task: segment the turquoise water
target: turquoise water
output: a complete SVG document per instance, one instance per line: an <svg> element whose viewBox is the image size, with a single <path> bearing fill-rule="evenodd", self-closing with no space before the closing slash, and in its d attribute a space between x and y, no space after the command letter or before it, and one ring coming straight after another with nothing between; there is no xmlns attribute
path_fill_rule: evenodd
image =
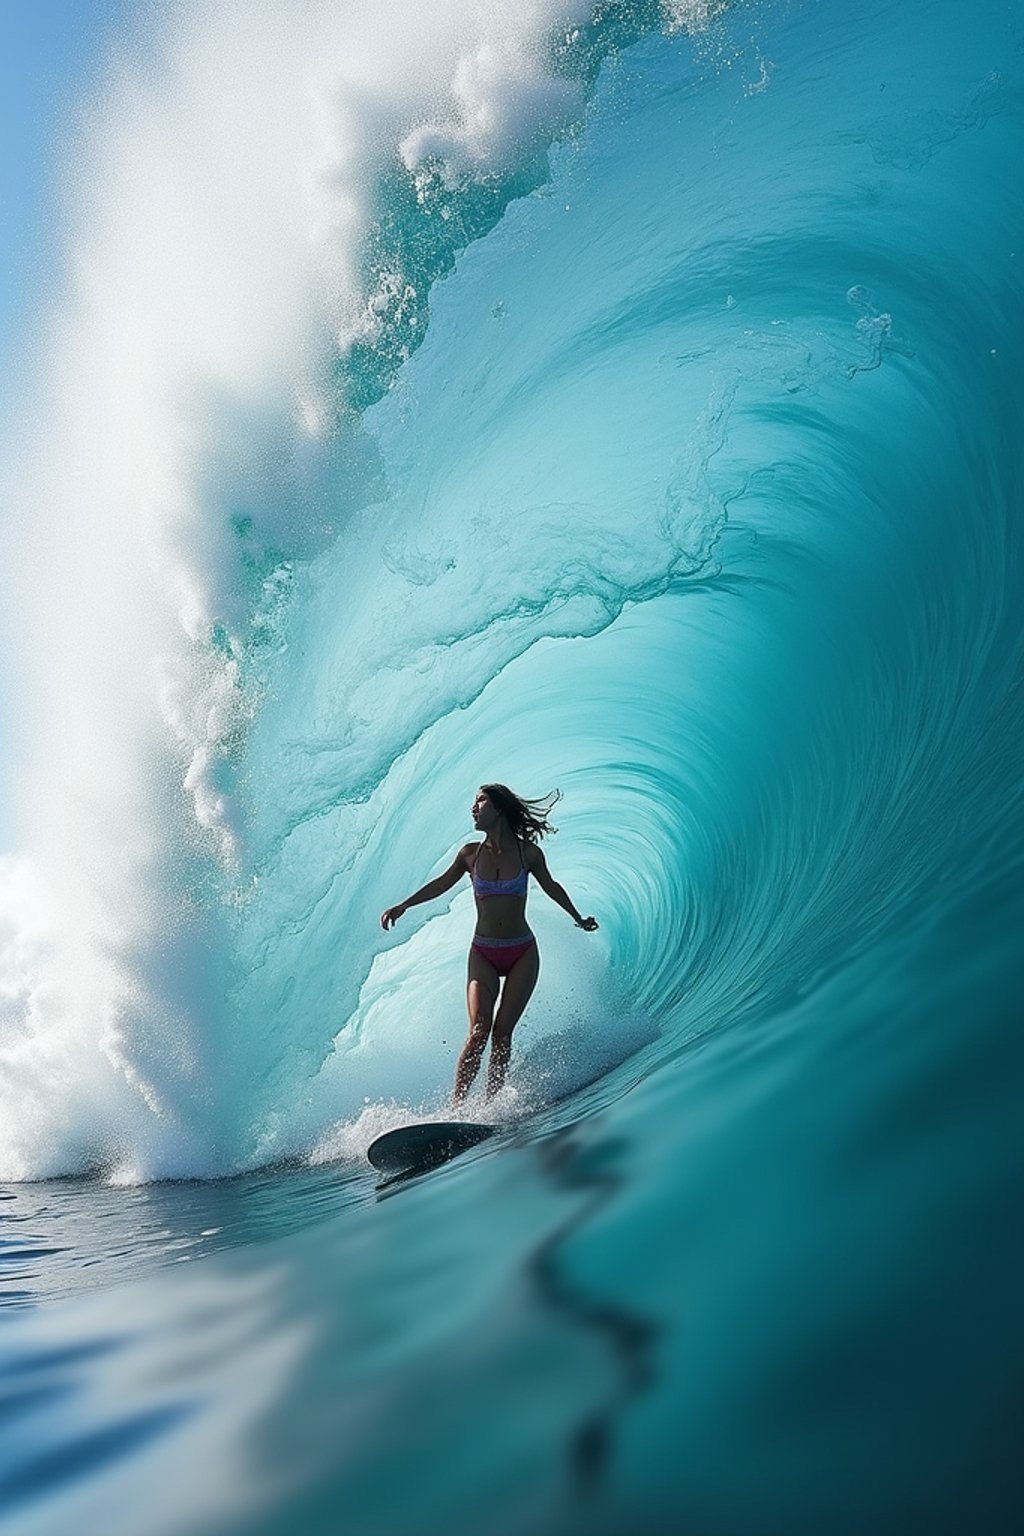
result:
<svg viewBox="0 0 1024 1536"><path fill-rule="evenodd" d="M260 202L243 251L213 235L203 263L133 289L113 200L85 198L81 238L133 322L103 365L134 481L97 451L81 519L50 487L52 568L89 576L27 601L19 775L47 788L20 794L21 848L3 861L2 1390L0 1512L24 1532L619 1532L634 1525L706 1536L1007 1532L1020 1527L1022 998L1021 304L1023 32L1014 6L872 2L851 16L838 5L619 7L559 30L555 8L513 12L513 55L478 50L477 11L437 13L462 68L464 118L424 127L363 85L342 123L402 141L361 179L350 282L362 320L300 262ZM363 1156L374 1133L444 1106L462 1036L462 967L473 916L467 891L380 932L376 914L442 867L465 838L476 784L496 776L531 794L562 788L551 867L602 927L591 939L533 894L544 969L513 1054L495 1138L439 1171L381 1188ZM139 42L144 118L99 117L99 165L160 167L167 80ZM233 99L233 47L212 22L172 81L187 106ZM266 153L195 217L203 235L243 216L278 164ZM115 327L107 283L80 293L67 353ZM239 287L253 331L218 334L209 317ZM232 149L196 133L189 189ZM78 430L98 441L107 416L77 392ZM397 50L395 100L427 89ZM288 131L260 122L292 185ZM42 484L30 441L16 483Z"/></svg>

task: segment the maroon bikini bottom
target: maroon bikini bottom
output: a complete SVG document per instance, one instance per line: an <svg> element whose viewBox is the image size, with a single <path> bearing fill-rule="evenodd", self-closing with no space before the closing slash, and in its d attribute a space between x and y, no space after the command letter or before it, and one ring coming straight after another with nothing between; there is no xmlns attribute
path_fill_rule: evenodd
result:
<svg viewBox="0 0 1024 1536"><path fill-rule="evenodd" d="M488 938L474 937L471 947L490 963L500 976L507 976L515 964L536 942L534 934L527 934L517 938Z"/></svg>

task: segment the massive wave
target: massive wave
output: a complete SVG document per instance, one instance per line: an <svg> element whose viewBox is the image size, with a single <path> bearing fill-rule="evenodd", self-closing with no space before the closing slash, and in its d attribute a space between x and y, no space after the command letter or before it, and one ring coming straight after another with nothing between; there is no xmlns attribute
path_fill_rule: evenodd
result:
<svg viewBox="0 0 1024 1536"><path fill-rule="evenodd" d="M481 780L565 793L552 867L603 924L591 941L533 900L545 977L518 1037L513 1109L564 1095L602 1075L610 1093L736 1018L783 1009L896 931L928 922L957 884L995 880L1019 855L1020 721L1019 381L1013 372L1022 310L1010 86L991 61L1005 44L995 13L964 28L955 6L877 7L878 56L863 57L864 26L831 13L828 66L848 74L841 101L823 88L816 4L781 23L772 8L704 3L309 4L232 5L162 7L123 49L87 110L87 155L67 172L66 274L6 463L5 651L18 724L8 766L19 846L0 862L0 1177L18 1179L92 1169L119 1180L222 1174L284 1158L345 1156L397 1106L439 1104L461 1039L468 891L382 936L376 914L451 858Z"/></svg>

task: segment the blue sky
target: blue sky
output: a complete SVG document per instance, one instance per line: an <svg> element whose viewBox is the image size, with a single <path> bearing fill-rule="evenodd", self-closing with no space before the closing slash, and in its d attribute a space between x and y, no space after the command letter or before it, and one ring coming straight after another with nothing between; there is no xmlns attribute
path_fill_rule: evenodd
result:
<svg viewBox="0 0 1024 1536"><path fill-rule="evenodd" d="M54 243L54 169L68 146L68 128L83 90L94 79L114 38L141 9L140 0L0 0L0 367L5 382L4 397L11 398L19 351L31 332L32 321L56 275Z"/></svg>

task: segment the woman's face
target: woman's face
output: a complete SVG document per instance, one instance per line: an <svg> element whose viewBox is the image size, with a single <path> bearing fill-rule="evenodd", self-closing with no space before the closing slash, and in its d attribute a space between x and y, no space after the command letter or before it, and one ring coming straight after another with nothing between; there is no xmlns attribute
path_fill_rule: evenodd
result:
<svg viewBox="0 0 1024 1536"><path fill-rule="evenodd" d="M482 788L477 791L473 804L471 813L474 824L480 830L487 831L495 824L498 818L498 812L486 792Z"/></svg>

